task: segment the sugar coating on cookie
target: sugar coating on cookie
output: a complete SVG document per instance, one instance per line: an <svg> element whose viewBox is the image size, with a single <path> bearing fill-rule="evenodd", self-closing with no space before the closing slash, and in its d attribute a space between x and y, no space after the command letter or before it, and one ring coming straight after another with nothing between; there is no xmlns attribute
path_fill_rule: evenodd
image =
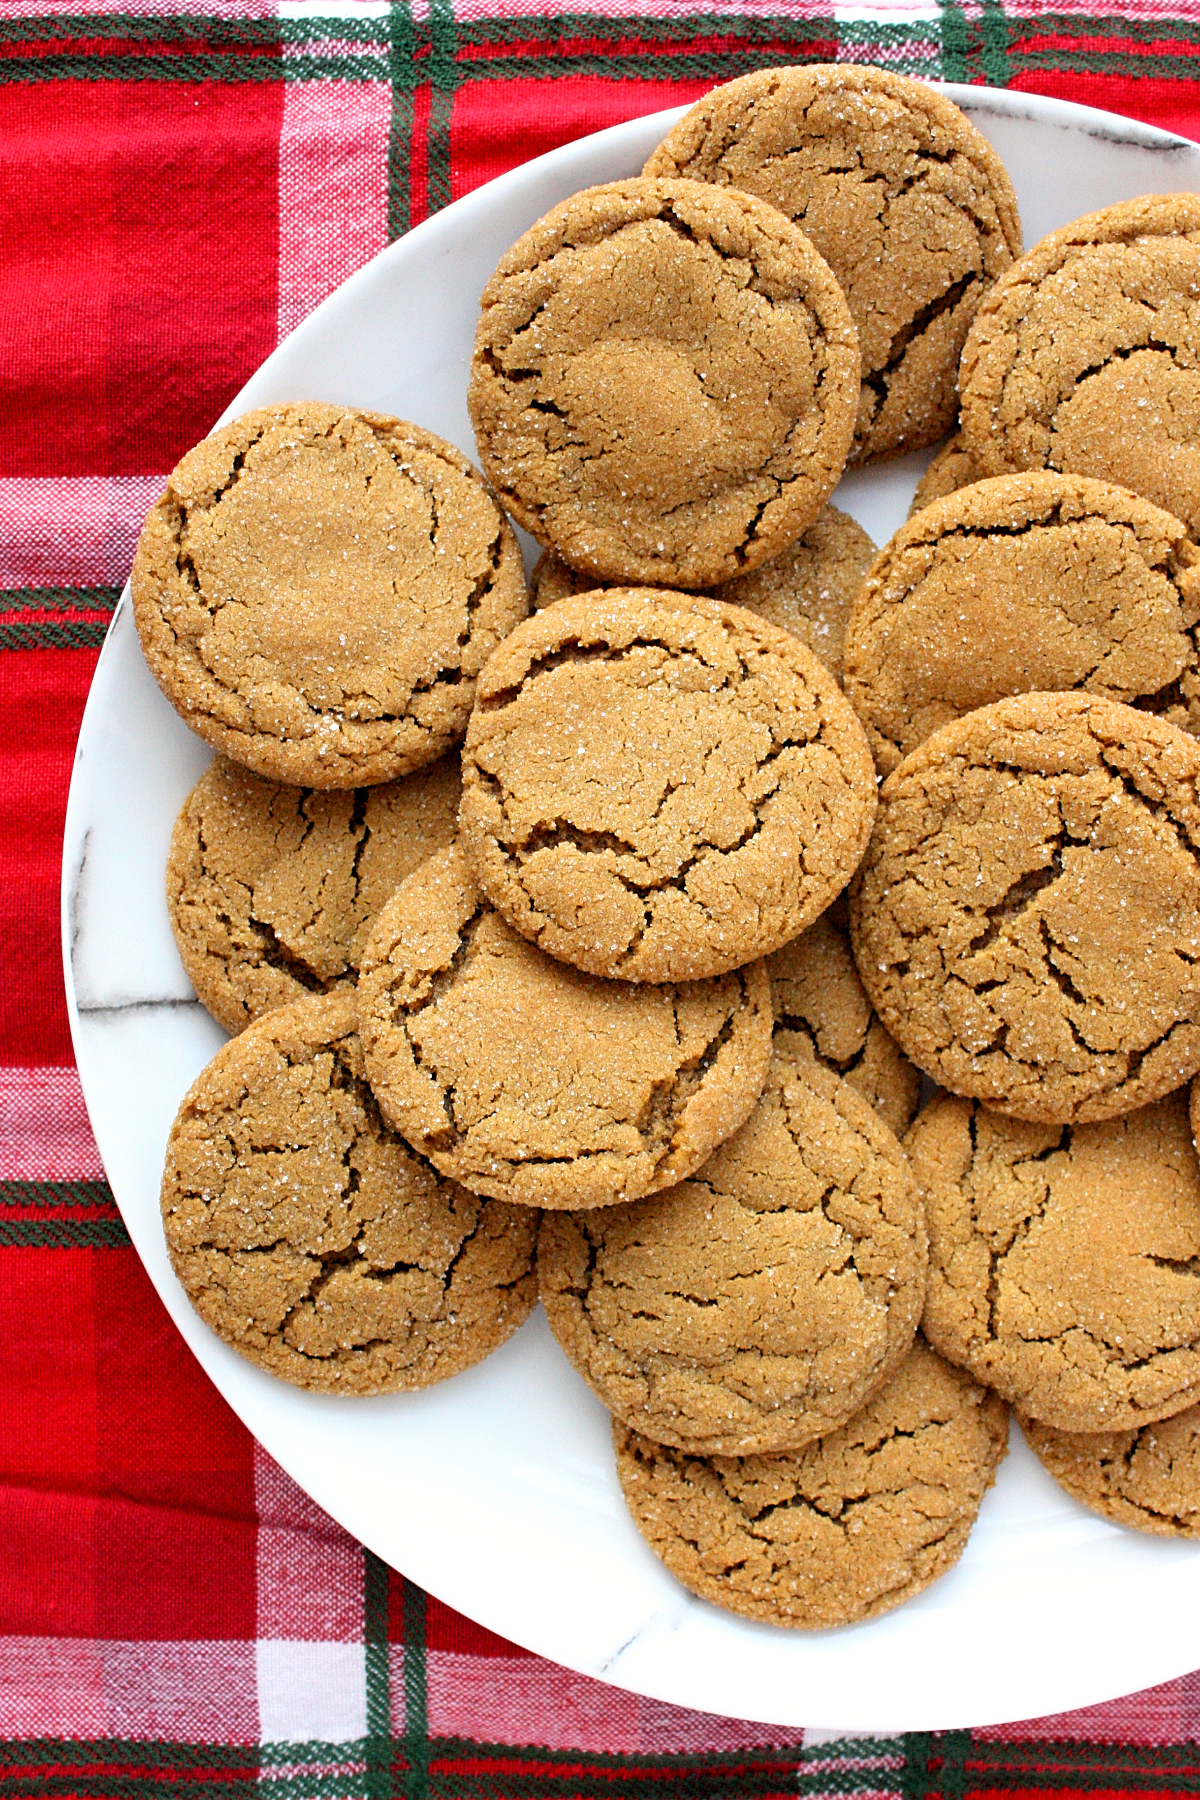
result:
<svg viewBox="0 0 1200 1800"><path fill-rule="evenodd" d="M1200 743L1165 721L1097 695L1027 694L997 702L942 728L905 759L882 786L878 822L851 897L851 939L863 983L883 1022L912 1061L945 1087L1020 1118L1050 1122L1101 1120L1143 1105L1180 1085L1200 1067Z"/></svg>
<svg viewBox="0 0 1200 1800"><path fill-rule="evenodd" d="M679 175L749 191L778 208L804 231L833 270L846 296L860 338L862 377L852 461L908 451L936 441L952 428L957 410L956 369L969 326L988 287L1021 251L1021 231L1013 185L994 150L957 107L925 84L879 69L842 65L773 68L744 76L711 91L677 124L644 166L645 175Z"/></svg>
<svg viewBox="0 0 1200 1800"><path fill-rule="evenodd" d="M614 1415L650 1438L702 1454L744 1455L794 1450L845 1423L880 1386L911 1346L924 1299L926 1246L921 1212L904 1153L872 1107L839 1078L805 1056L795 1060L777 1037L766 1088L750 1119L691 1179L652 1199L587 1213L557 1213L543 1223L538 1252L540 1292L551 1329L573 1363Z"/></svg>
<svg viewBox="0 0 1200 1800"><path fill-rule="evenodd" d="M1097 1432L1133 1429L1181 1410L1200 1398L1200 1167L1192 1142L1185 1095L1177 1093L1130 1114L1092 1125L1041 1125L1002 1117L971 1101L941 1095L920 1113L905 1142L924 1203L930 1242L929 1282L922 1330L934 1347L1006 1397L1023 1412L1064 1431Z"/></svg>
<svg viewBox="0 0 1200 1800"><path fill-rule="evenodd" d="M474 1364L508 1339L537 1301L533 1266L537 1213L496 1200L483 1200L441 1176L382 1123L365 1079L352 993L310 998L268 1014L223 1048L188 1091L171 1130L162 1185L162 1215L172 1265L197 1311L215 1332L248 1360L297 1385L327 1392L362 1394L426 1387Z"/></svg>
<svg viewBox="0 0 1200 1800"><path fill-rule="evenodd" d="M635 1524L671 1573L690 1591L728 1610L761 1622L803 1629L828 1629L879 1615L904 1603L950 1569L961 1555L983 1499L1007 1450L1008 1412L1002 1400L938 1357L919 1338L890 1380L848 1424L800 1452L776 1456L703 1458L656 1443L615 1420L613 1431L618 1478Z"/></svg>
<svg viewBox="0 0 1200 1800"><path fill-rule="evenodd" d="M403 420L307 401L257 410L217 430L178 463L141 533L131 578L134 616L148 665L172 705L203 739L266 778L320 788L350 788L390 780L436 760L462 736L473 700L475 675L492 646L529 610L521 557L514 533L476 471L451 444Z"/></svg>
<svg viewBox="0 0 1200 1800"><path fill-rule="evenodd" d="M937 728L1008 694L1081 688L1154 711L1186 729L1200 730L1200 652L1195 635L1200 613L1200 553L1182 522L1124 489L1081 477L1043 471L980 481L930 505L897 532L876 559L854 605L846 638L845 689L867 731L878 769L885 775Z"/></svg>
<svg viewBox="0 0 1200 1800"><path fill-rule="evenodd" d="M981 476L1044 467L1093 476L1130 488L1200 530L1200 195L1175 194L1134 199L1083 217L1044 238L1005 273L982 305L964 349L960 373L963 438Z"/></svg>
<svg viewBox="0 0 1200 1800"><path fill-rule="evenodd" d="M762 1090L770 1057L771 1007L768 979L761 962L718 980L649 987L599 980L555 961L511 930L479 893L458 847L437 854L404 883L380 915L365 952L359 989L361 1026L371 1084L385 1117L440 1170L474 1190L537 1206L572 1208L609 1205L656 1191L690 1175L747 1117Z"/></svg>
<svg viewBox="0 0 1200 1800"><path fill-rule="evenodd" d="M754 197L690 181L632 179L586 190L554 208L509 250L483 292L468 397L481 462L516 520L573 566L597 578L687 588L723 582L777 553L811 524L840 476L850 444L859 378L856 334L836 280L806 238L784 216Z"/></svg>
<svg viewBox="0 0 1200 1800"><path fill-rule="evenodd" d="M902 1053L876 1015L859 976L849 943L848 917L842 897L800 936L767 958L775 1020L774 1044L785 1044L794 1063L812 1059L843 1079L874 1107L897 1138L901 1137L915 1116L920 1096L921 1074Z"/></svg>
<svg viewBox="0 0 1200 1800"><path fill-rule="evenodd" d="M166 877L168 912L179 953L201 1001L226 1030L235 1033L273 1007L355 981L363 946L375 915L396 888L429 854L454 842L461 784L458 757L453 754L399 781L335 793L267 781L224 757L216 758L185 800L173 830Z"/></svg>
<svg viewBox="0 0 1200 1800"><path fill-rule="evenodd" d="M944 498L980 478L960 433L956 431L939 450L917 484L907 516L911 518L935 501Z"/></svg>
<svg viewBox="0 0 1200 1800"><path fill-rule="evenodd" d="M554 956L609 978L656 982L716 975L772 951L806 927L849 880L865 847L875 807L875 775L861 726L831 675L798 640L749 611L705 598L617 588L568 600L534 615L488 660L463 752L462 846L483 891L512 926Z"/></svg>
<svg viewBox="0 0 1200 1800"><path fill-rule="evenodd" d="M1170 1417L1132 1430L1094 1433L1060 1431L1027 1417L1019 1418L1023 1434L1045 1469L1071 1497L1114 1522L1153 1535L1200 1538L1200 1405L1193 1405Z"/></svg>

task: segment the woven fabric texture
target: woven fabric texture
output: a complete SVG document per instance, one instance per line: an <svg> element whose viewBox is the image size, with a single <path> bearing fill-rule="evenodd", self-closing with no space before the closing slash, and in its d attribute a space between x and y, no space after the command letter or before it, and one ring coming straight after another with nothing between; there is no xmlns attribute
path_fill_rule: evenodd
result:
<svg viewBox="0 0 1200 1800"><path fill-rule="evenodd" d="M99 645L125 579L141 519L168 471L281 338L361 263L426 216L516 163L616 121L697 97L717 81L781 61L862 60L909 74L1014 87L1091 103L1200 138L1200 2L1116 0L1103 12L1071 1L846 5L837 0L614 0L595 11L556 11L542 0L127 0L119 12L96 0L54 13L40 0L0 0L0 1243L0 1795L241 1796L594 1796L668 1787L688 1796L808 1793L884 1796L1194 1791L1200 1783L1200 1675L1084 1713L983 1732L841 1742L673 1709L568 1674L452 1613L349 1539L254 1443L192 1361L145 1278L103 1179L72 1062L58 944L59 847L74 745Z"/></svg>

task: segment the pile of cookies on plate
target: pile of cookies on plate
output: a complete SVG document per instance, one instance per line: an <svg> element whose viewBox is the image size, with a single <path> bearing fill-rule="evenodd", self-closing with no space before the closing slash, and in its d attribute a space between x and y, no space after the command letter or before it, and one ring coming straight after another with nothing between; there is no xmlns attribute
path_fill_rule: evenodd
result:
<svg viewBox="0 0 1200 1800"><path fill-rule="evenodd" d="M161 1204L172 1264L203 1319L242 1355L300 1386L358 1395L425 1386L479 1362L542 1303L562 1349L612 1413L617 1471L634 1520L665 1563L695 1593L759 1620L808 1628L846 1623L899 1605L956 1561L1007 1444L1010 1403L1048 1470L1088 1505L1148 1531L1200 1533L1200 1180L1185 1089L1200 1065L1200 491L1200 200L1143 199L1076 222L1023 255L1013 188L996 154L951 103L922 85L866 68L768 70L718 88L683 118L637 177L588 190L557 206L507 253L483 293L468 399L485 481L454 447L413 424L351 408L298 401L235 419L183 458L145 525L133 573L134 614L150 668L183 718L220 752L178 816L166 877L172 926L198 996L233 1037L185 1096L168 1143ZM956 431L927 472L909 521L881 552L828 499L844 467L935 444ZM544 547L530 597L510 515ZM918 1112L922 1072L942 1089Z"/></svg>

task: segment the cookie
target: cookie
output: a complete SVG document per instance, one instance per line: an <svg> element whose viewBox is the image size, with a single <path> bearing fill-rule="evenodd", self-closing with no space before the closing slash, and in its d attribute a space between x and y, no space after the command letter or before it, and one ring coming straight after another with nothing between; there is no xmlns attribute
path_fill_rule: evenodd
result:
<svg viewBox="0 0 1200 1800"><path fill-rule="evenodd" d="M762 1090L770 1057L771 1007L767 972L759 963L719 980L653 987L601 981L554 961L509 928L477 891L458 847L436 854L403 884L379 917L364 954L359 994L368 1075L384 1116L439 1169L475 1191L553 1209L607 1205L654 1192L690 1175L747 1117Z"/></svg>
<svg viewBox="0 0 1200 1800"><path fill-rule="evenodd" d="M851 937L862 981L881 1019L911 1060L943 1086L1020 1118L1045 1122L1095 1121L1142 1106L1183 1083L1200 1067L1200 808L1200 743L1165 721L1096 695L1028 694L997 702L942 728L902 762L882 786L878 822L851 897Z"/></svg>
<svg viewBox="0 0 1200 1800"><path fill-rule="evenodd" d="M846 1426L794 1455L704 1458L665 1447L614 1421L613 1434L618 1477L635 1524L674 1577L704 1600L763 1623L805 1629L830 1628L877 1616L912 1598L956 1563L1007 1446L1007 1410L1000 1400L936 1356L919 1338L891 1380Z"/></svg>
<svg viewBox="0 0 1200 1800"><path fill-rule="evenodd" d="M1195 635L1200 613L1200 553L1181 522L1125 490L1080 477L1039 472L981 481L930 505L898 531L876 559L849 621L845 662L845 690L867 731L878 769L886 775L936 728L1008 694L1081 688L1160 713L1186 729L1200 730L1200 656Z"/></svg>
<svg viewBox="0 0 1200 1800"><path fill-rule="evenodd" d="M1093 1433L1062 1432L1023 1416L1020 1421L1024 1435L1045 1469L1072 1498L1116 1523L1153 1535L1200 1538L1200 1405L1194 1405L1169 1418L1128 1431Z"/></svg>
<svg viewBox="0 0 1200 1800"><path fill-rule="evenodd" d="M766 1089L751 1117L691 1180L636 1204L544 1218L538 1247L539 1290L551 1329L573 1364L614 1415L651 1439L699 1454L768 1454L795 1449L843 1425L878 1389L910 1348L923 1305L927 1251L922 1217L905 1154L869 1104L811 1057L792 1058L777 1039Z"/></svg>
<svg viewBox="0 0 1200 1800"><path fill-rule="evenodd" d="M514 533L475 470L452 445L404 421L343 407L307 402L257 410L217 430L176 465L140 536L131 579L134 617L148 665L172 706L204 740L267 779L320 788L352 788L388 781L436 760L462 736L473 701L475 676L489 651L529 610L521 557Z"/></svg>
<svg viewBox="0 0 1200 1800"><path fill-rule="evenodd" d="M875 778L863 730L833 678L796 639L747 610L708 599L643 590L615 589L576 597L533 615L492 658L483 673L463 755L462 847L482 890L512 926L551 954L595 974L645 983L720 974L778 948L810 923L848 881L865 847L875 807Z"/></svg>
<svg viewBox="0 0 1200 1800"><path fill-rule="evenodd" d="M907 516L911 518L936 500L944 498L979 478L964 443L961 432L956 432L940 449L918 482Z"/></svg>
<svg viewBox="0 0 1200 1800"><path fill-rule="evenodd" d="M400 781L357 790L325 792L268 782L221 756L213 762L184 802L172 835L166 881L168 912L183 964L204 1006L232 1034L272 1008L356 980L360 955L375 915L401 881L435 850L454 842L461 781L457 756L452 755Z"/></svg>
<svg viewBox="0 0 1200 1800"><path fill-rule="evenodd" d="M845 631L852 605L876 551L874 544L862 527L848 514L828 504L796 542L753 571L711 590L711 597L747 608L800 639L840 682ZM567 597L594 589L596 584L547 551L537 562L531 580L533 608L538 609Z"/></svg>
<svg viewBox="0 0 1200 1800"><path fill-rule="evenodd" d="M679 175L751 192L784 212L811 239L840 282L859 334L863 370L852 462L903 452L936 442L952 428L957 410L956 369L969 326L989 286L1021 252L1021 232L1013 186L997 154L957 107L926 85L876 68L821 65L764 69L709 92L675 127L645 165L646 175Z"/></svg>
<svg viewBox="0 0 1200 1800"><path fill-rule="evenodd" d="M842 898L801 935L765 960L772 987L775 1045L785 1044L793 1061L814 1060L844 1080L875 1108L895 1136L901 1137L915 1115L920 1097L921 1075L899 1049L876 1016L857 971L849 943L848 918Z"/></svg>
<svg viewBox="0 0 1200 1800"><path fill-rule="evenodd" d="M598 579L690 589L728 580L778 553L814 520L841 474L852 435L859 375L856 334L837 282L802 233L773 208L750 196L690 181L634 179L585 190L554 208L509 250L483 292L467 399L480 457L504 504L520 524L574 567Z"/></svg>
<svg viewBox="0 0 1200 1800"><path fill-rule="evenodd" d="M1042 1125L1001 1117L968 1100L941 1095L920 1113L905 1142L925 1206L930 1248L929 1281L922 1330L933 1347L1041 1422L1067 1432L1130 1431L1191 1406L1200 1396L1200 1166L1192 1143L1185 1095L1175 1093L1137 1112L1089 1126Z"/></svg>
<svg viewBox="0 0 1200 1800"><path fill-rule="evenodd" d="M962 433L981 476L1045 467L1100 478L1130 488L1200 531L1200 197L1189 193L1138 198L1092 213L1047 236L1008 270L984 301L965 345L960 372Z"/></svg>
<svg viewBox="0 0 1200 1800"><path fill-rule="evenodd" d="M364 1078L352 993L307 998L268 1014L223 1048L188 1091L171 1130L162 1185L162 1215L172 1266L201 1318L246 1359L297 1385L326 1392L365 1394L429 1386L478 1362L513 1334L535 1305L534 1253L538 1215L526 1208L479 1198L440 1176L383 1124Z"/></svg>

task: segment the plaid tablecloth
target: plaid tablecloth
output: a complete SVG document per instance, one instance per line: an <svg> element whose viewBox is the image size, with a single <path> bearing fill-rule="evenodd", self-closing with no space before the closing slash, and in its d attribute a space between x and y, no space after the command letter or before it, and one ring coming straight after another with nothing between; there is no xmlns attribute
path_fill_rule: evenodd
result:
<svg viewBox="0 0 1200 1800"><path fill-rule="evenodd" d="M971 1795L1192 1790L1200 1784L1200 1675L1091 1711L998 1730L851 1742L680 1711L572 1676L455 1615L351 1541L258 1448L192 1362L144 1276L103 1180L72 1063L58 950L59 843L75 738L95 659L145 511L165 475L277 342L358 265L427 214L519 161L618 120L698 96L715 82L777 61L863 60L915 75L1006 85L1091 103L1200 137L1200 4L1195 0L1120 0L1103 13L1075 4L853 4L816 0L700 6L677 0L617 0L595 12L553 12L544 0L131 0L118 12L95 0L52 14L42 0L0 0L0 1486L0 1795L305 1795L592 1796L672 1782L680 1794Z"/></svg>

